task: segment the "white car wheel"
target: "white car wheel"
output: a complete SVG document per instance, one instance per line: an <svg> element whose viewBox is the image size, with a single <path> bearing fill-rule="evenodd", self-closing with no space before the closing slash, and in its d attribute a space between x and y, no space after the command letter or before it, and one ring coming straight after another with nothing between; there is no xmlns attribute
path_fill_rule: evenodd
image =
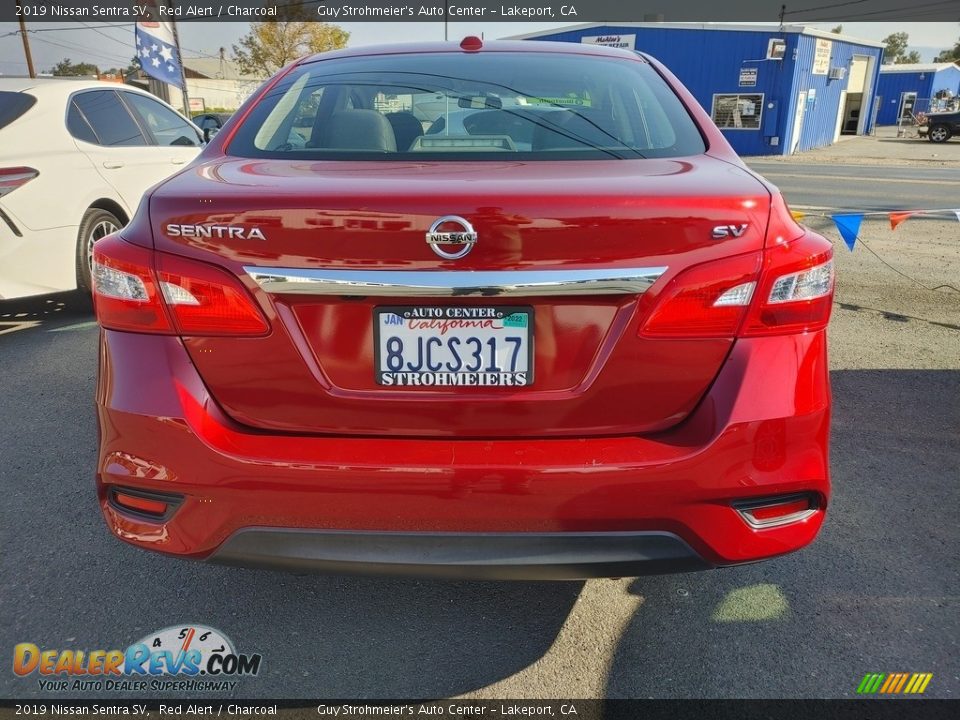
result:
<svg viewBox="0 0 960 720"><path fill-rule="evenodd" d="M80 290L90 292L92 288L91 277L91 271L93 256L93 249L96 242L122 228L123 224L117 217L108 211L97 208L91 208L85 214L81 223L78 235L77 252L77 283Z"/></svg>

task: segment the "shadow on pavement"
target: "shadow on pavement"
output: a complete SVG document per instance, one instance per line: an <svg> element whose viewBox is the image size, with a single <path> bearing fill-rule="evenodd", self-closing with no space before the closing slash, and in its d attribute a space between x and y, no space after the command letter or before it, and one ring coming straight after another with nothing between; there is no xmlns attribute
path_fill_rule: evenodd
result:
<svg viewBox="0 0 960 720"><path fill-rule="evenodd" d="M834 411L832 459L834 493L824 528L816 543L798 553L764 563L697 574L638 578L628 591L644 598L616 648L607 684L609 697L852 697L865 672L934 672L925 697L955 697L960 690L955 668L960 576L956 552L960 538L955 510L960 504L960 370L858 370L833 372Z"/></svg>
<svg viewBox="0 0 960 720"><path fill-rule="evenodd" d="M0 335L33 328L46 324L65 322L79 322L93 319L92 304L89 296L74 291L72 292L60 293L7 300L0 300Z"/></svg>

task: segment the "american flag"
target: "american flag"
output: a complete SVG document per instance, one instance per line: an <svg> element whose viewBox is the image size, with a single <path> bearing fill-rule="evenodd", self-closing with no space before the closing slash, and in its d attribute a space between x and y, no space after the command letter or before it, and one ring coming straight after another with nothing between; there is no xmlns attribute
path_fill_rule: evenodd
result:
<svg viewBox="0 0 960 720"><path fill-rule="evenodd" d="M183 89L181 63L174 38L172 27L169 22L137 22L135 28L135 39L138 60L144 72L156 79Z"/></svg>

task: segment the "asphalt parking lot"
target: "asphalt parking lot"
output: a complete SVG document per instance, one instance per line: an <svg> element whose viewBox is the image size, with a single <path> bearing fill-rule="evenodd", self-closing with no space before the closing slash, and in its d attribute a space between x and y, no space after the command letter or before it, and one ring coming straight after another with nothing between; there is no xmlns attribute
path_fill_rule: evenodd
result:
<svg viewBox="0 0 960 720"><path fill-rule="evenodd" d="M327 697L354 698L466 696L500 698L655 697L851 697L866 672L933 672L927 697L960 697L958 665L960 454L960 291L923 289L884 265L863 246L849 253L823 219L809 222L836 239L839 283L831 334L831 362L835 409L832 446L834 497L826 525L817 543L802 552L767 563L697 574L567 583L468 583L291 575L182 562L137 550L112 538L101 521L93 489L96 436L93 407L97 331L91 317L70 295L0 304L0 361L3 365L0 452L0 567L2 571L0 646L7 653L20 641L52 648L121 648L154 630L191 621L219 628L244 652L263 653L262 674L239 683L233 697ZM956 222L914 219L893 233L882 221L867 221L861 238L882 258L927 286L960 285L960 233ZM21 699L44 696L35 678L20 678L0 672L0 697Z"/></svg>

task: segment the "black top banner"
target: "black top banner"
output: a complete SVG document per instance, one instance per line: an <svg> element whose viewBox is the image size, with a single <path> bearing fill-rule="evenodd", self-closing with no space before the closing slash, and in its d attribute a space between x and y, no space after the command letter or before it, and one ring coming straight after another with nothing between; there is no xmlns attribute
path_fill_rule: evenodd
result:
<svg viewBox="0 0 960 720"><path fill-rule="evenodd" d="M0 21L55 22L101 22L174 20L178 22L229 21L311 20L333 22L423 22L427 21L540 22L567 22L571 24L595 22L781 22L786 25L814 22L883 21L960 21L960 0L920 0L911 4L898 0L746 0L579 0L512 2L495 2L488 0L236 0L227 3L220 0L0 0Z"/></svg>

